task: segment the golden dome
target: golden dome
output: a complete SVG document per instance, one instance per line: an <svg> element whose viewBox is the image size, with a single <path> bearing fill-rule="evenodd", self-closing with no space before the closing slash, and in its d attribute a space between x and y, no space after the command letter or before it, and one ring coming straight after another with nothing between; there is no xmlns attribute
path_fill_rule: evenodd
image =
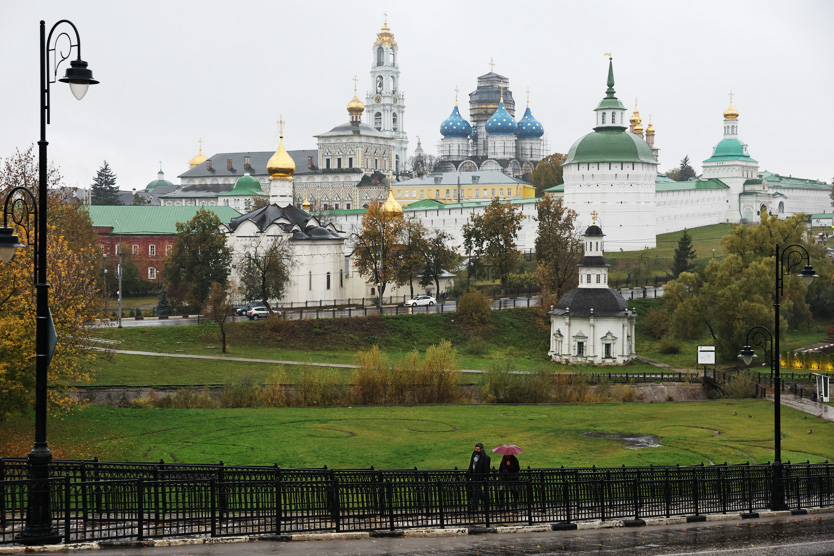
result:
<svg viewBox="0 0 834 556"><path fill-rule="evenodd" d="M734 108L731 101L729 108L724 111L723 115L725 120L737 120L739 115L738 111Z"/></svg>
<svg viewBox="0 0 834 556"><path fill-rule="evenodd" d="M387 23L387 15L384 22L384 23L378 35L377 39L374 44L377 45L384 45L385 47L396 46L397 44L394 39L394 35L390 31L390 29Z"/></svg>
<svg viewBox="0 0 834 556"><path fill-rule="evenodd" d="M199 154L195 156L190 160L189 164L189 168L193 168L199 165L209 159L202 154L201 146L202 140L198 141L200 142Z"/></svg>
<svg viewBox="0 0 834 556"><path fill-rule="evenodd" d="M634 126L634 134L641 135L643 134L643 129L642 125L640 121L638 121Z"/></svg>
<svg viewBox="0 0 834 556"><path fill-rule="evenodd" d="M275 154L269 160L267 164L267 170L270 175L270 181L275 180L291 180L296 168L295 164L292 158L287 152L283 143L283 135L281 135L279 146Z"/></svg>
<svg viewBox="0 0 834 556"><path fill-rule="evenodd" d="M651 118L650 116L650 120L648 126L645 131L646 135L653 135L655 134L655 130L652 124Z"/></svg>
<svg viewBox="0 0 834 556"><path fill-rule="evenodd" d="M302 205L303 210L308 211L310 210L311 205L308 199L306 192L305 193L305 199Z"/></svg>
<svg viewBox="0 0 834 556"><path fill-rule="evenodd" d="M347 104L347 111L352 115L361 115L363 112L365 107L363 103L358 99L357 93L355 88L353 99Z"/></svg>
<svg viewBox="0 0 834 556"><path fill-rule="evenodd" d="M637 103L635 98L635 108L633 114L629 120L630 125L635 127L641 124L642 122L639 112L637 108ZM641 129L642 131L642 126Z"/></svg>
<svg viewBox="0 0 834 556"><path fill-rule="evenodd" d="M393 191L389 188L389 192L388 197L385 202L381 205L380 209L382 212L389 213L396 215L403 215L403 210L401 206L395 199L393 195Z"/></svg>

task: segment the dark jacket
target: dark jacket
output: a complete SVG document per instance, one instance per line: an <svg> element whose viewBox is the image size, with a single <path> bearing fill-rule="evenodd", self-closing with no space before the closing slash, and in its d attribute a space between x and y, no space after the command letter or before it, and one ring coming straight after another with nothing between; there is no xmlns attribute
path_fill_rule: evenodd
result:
<svg viewBox="0 0 834 556"><path fill-rule="evenodd" d="M481 478L489 473L491 460L485 450L481 450L479 454L479 458L473 470L473 464L475 457L479 452L473 451L467 470L472 473L473 477L477 475Z"/></svg>
<svg viewBox="0 0 834 556"><path fill-rule="evenodd" d="M517 480L520 469L520 465L518 460L515 455L504 456L499 467L499 480L504 481L508 481Z"/></svg>

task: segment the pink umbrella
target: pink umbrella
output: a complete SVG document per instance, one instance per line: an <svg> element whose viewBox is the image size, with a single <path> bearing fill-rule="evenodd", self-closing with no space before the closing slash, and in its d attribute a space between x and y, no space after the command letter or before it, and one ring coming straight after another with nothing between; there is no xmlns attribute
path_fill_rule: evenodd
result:
<svg viewBox="0 0 834 556"><path fill-rule="evenodd" d="M508 445L504 444L496 447L492 449L493 452L502 455L510 455L524 453L524 450L519 447L515 445Z"/></svg>

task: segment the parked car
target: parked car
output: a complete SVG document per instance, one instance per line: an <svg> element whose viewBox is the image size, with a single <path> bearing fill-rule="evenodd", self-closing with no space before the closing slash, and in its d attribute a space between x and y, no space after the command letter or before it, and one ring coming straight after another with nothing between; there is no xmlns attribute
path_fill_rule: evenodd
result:
<svg viewBox="0 0 834 556"><path fill-rule="evenodd" d="M239 307L234 310L236 315L241 316L248 314L246 313L251 309L250 305L243 305Z"/></svg>
<svg viewBox="0 0 834 556"><path fill-rule="evenodd" d="M414 307L412 306L430 305L428 306L435 305L436 299L428 295L419 295L414 298L406 301L404 305Z"/></svg>
<svg viewBox="0 0 834 556"><path fill-rule="evenodd" d="M262 305L251 305L246 313L247 317L251 320L257 320L261 318L265 318L269 316L269 311L266 306Z"/></svg>

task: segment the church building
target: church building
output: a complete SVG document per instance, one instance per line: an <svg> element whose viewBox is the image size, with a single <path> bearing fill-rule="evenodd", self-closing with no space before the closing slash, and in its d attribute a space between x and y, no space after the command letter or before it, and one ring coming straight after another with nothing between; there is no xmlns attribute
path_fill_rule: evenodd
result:
<svg viewBox="0 0 834 556"><path fill-rule="evenodd" d="M636 313L629 310L627 303L620 293L608 287L608 269L610 265L604 256L604 234L596 222L597 213L593 212L592 223L584 232L584 255L578 264L579 285L565 294L549 313L551 320L551 331L549 355L554 361L565 363L591 363L599 365L622 365L633 359L635 352L635 331Z"/></svg>

